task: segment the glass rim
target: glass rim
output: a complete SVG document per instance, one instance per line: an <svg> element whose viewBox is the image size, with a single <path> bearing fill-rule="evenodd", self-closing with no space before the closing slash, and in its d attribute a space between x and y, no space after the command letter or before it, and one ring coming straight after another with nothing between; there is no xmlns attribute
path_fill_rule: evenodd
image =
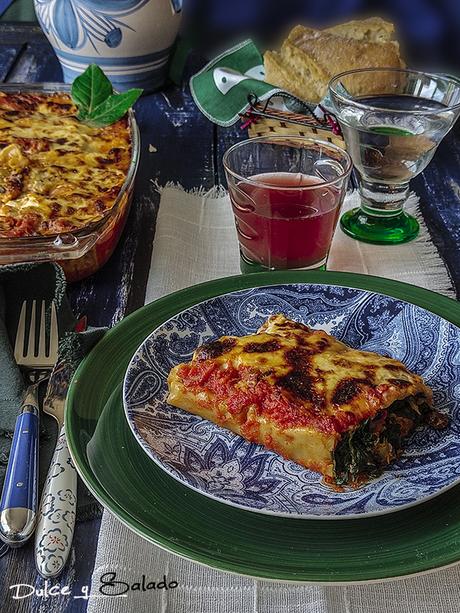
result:
<svg viewBox="0 0 460 613"><path fill-rule="evenodd" d="M407 74L417 75L421 76L428 77L434 80L443 80L452 84L460 89L460 79L449 75L445 75L441 73L434 73L417 70L399 68L383 67L378 68L364 68L349 70L345 71L334 76L328 83L328 90L336 97L345 102L366 110L404 114L408 113L407 109L403 110L383 107L378 107L367 104L361 103L351 95L347 96L337 91L335 87L343 77L362 73L372 73L381 72ZM460 102L437 110L428 111L424 110L411 110L410 115L423 115L430 114L434 115L460 108ZM429 98L423 98L419 96L422 100L424 99L429 100Z"/></svg>
<svg viewBox="0 0 460 613"><path fill-rule="evenodd" d="M278 186L249 178L243 176L230 168L227 161L230 154L235 150L250 143L266 141L292 139L297 139L301 141L325 146L338 152L343 156L347 163L346 169L336 178L330 181L322 181L314 185L286 186L281 187L283 191L294 190L309 190L332 185L342 180L350 174L353 167L353 163L351 158L347 151L339 146L329 142L318 139L292 134L294 135L284 135L260 136L252 138L248 138L233 145L226 150L223 156L222 161L225 172L235 178L256 186L272 189L280 189L279 184Z"/></svg>

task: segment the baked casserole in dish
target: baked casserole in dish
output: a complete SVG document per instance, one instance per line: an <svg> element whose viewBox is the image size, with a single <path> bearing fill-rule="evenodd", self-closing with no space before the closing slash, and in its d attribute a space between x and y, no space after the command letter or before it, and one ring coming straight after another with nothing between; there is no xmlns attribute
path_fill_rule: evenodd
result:
<svg viewBox="0 0 460 613"><path fill-rule="evenodd" d="M139 155L139 135L132 111L128 112L125 117L108 126L94 127L79 120L67 86L60 84L19 85L9 84L0 87L0 264L20 262L55 260L62 265L68 279L73 281L92 274L106 262L115 248L127 217Z"/></svg>

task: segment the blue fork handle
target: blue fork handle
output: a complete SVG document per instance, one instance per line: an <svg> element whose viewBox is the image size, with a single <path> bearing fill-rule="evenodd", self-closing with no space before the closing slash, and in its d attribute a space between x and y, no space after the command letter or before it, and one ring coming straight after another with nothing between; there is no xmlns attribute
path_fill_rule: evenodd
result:
<svg viewBox="0 0 460 613"><path fill-rule="evenodd" d="M38 406L28 403L22 406L22 413L17 417L0 504L0 538L11 546L19 546L25 543L34 531L37 513L38 459L39 418Z"/></svg>

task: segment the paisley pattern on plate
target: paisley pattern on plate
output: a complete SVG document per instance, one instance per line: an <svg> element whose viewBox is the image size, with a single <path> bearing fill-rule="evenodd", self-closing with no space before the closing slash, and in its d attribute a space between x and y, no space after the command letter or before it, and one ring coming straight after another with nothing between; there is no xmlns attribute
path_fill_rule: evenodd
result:
<svg viewBox="0 0 460 613"><path fill-rule="evenodd" d="M417 306L383 295L346 287L303 284L290 284L255 288L231 293L205 301L174 316L154 331L137 350L127 371L124 384L124 401L127 418L135 437L147 454L169 474L195 490L226 503L253 511L307 518L346 518L385 513L417 504L460 482L460 401L460 328ZM411 437L404 455L379 478L357 489L338 493L323 485L320 475L306 469L207 421L166 404L168 372L176 363L190 360L194 349L201 343L224 334L242 335L254 332L269 315L278 312L315 328L324 329L355 348L378 352L401 360L412 370L420 374L433 389L436 407L452 416L450 426L443 432L424 427Z"/></svg>

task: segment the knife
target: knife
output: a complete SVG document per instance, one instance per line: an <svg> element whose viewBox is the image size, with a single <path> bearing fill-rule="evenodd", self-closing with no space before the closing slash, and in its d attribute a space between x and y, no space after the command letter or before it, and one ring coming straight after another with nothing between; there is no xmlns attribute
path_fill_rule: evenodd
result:
<svg viewBox="0 0 460 613"><path fill-rule="evenodd" d="M77 483L77 474L70 455L65 434L64 419L65 402L70 381L73 373L73 369L68 362L58 360L57 364L52 371L42 409L57 420L59 432L57 443L45 483L41 500L35 538L35 555L36 567L41 576L46 579L58 576L64 568L70 551L73 535L76 515Z"/></svg>

